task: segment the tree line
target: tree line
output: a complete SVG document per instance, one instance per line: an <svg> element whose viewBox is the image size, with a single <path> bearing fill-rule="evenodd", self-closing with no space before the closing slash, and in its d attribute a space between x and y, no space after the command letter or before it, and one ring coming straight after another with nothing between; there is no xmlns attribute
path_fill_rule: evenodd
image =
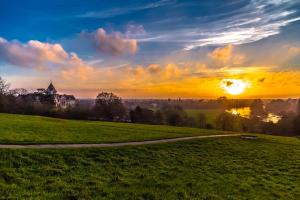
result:
<svg viewBox="0 0 300 200"><path fill-rule="evenodd" d="M278 123L264 122L262 119L268 115L268 109L272 109L276 111L276 105L281 105L279 101L274 101L269 107L265 107L262 101L258 99L253 101L250 105L250 117L246 118L226 112L221 113L217 118L215 123L208 122L206 114L200 113L194 117L190 117L180 105L164 103L155 109L151 109L137 105L136 107L130 109L125 106L121 98L114 94L109 92L102 92L97 95L93 106L82 105L78 103L74 106L63 109L55 106L54 97L51 95L44 95L39 101L35 101L28 93L25 89L20 88L16 89L8 89L11 87L0 76L0 112L19 114L37 115L71 119L90 120L118 121L135 123L150 124L162 124L174 126L183 126L233 131L288 135L300 135L300 104L299 100L296 110L283 113L281 119ZM233 101L229 101L225 98L220 98L216 101L223 105L231 105Z"/></svg>
<svg viewBox="0 0 300 200"><path fill-rule="evenodd" d="M192 119L188 117L182 108L179 106L164 105L161 109L155 111L138 106L134 109L127 109L121 98L114 94L109 92L102 92L97 95L93 106L86 106L76 102L76 105L62 109L56 106L54 96L47 94L41 96L37 102L32 96L28 94L27 90L22 88L10 89L10 86L0 76L0 112L8 113L21 114L37 115L71 119L92 120L117 121L137 123L158 124L163 124L183 126L193 126Z"/></svg>

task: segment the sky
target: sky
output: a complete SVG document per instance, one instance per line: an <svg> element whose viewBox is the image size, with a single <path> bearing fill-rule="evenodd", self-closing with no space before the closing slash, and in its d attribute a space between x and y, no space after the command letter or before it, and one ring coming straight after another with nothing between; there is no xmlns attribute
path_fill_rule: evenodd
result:
<svg viewBox="0 0 300 200"><path fill-rule="evenodd" d="M300 97L300 1L296 0L211 0L207 1L189 0L130 0L124 1L114 0L91 0L87 1L75 0L54 0L34 1L0 0L0 76L11 84L11 88L25 88L30 91L47 86L51 80L60 93L74 94L77 98L94 98L101 91L113 92L124 98L216 98L222 96L238 98L291 98Z"/></svg>

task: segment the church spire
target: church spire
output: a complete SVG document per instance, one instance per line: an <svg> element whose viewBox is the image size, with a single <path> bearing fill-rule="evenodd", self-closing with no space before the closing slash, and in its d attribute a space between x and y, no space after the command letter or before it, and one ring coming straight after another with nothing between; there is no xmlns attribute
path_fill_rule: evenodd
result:
<svg viewBox="0 0 300 200"><path fill-rule="evenodd" d="M46 91L48 92L46 93L53 95L57 93L57 91L54 86L52 82L52 80L51 80L49 85Z"/></svg>

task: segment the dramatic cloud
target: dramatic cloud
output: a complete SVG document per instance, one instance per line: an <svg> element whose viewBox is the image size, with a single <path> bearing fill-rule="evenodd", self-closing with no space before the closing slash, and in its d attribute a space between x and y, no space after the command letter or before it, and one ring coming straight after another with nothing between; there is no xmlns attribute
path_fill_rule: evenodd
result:
<svg viewBox="0 0 300 200"><path fill-rule="evenodd" d="M169 29L157 29L153 31L147 29L147 34L136 38L140 42L167 42L172 43L175 45L181 45L183 50L191 50L199 47L208 46L223 46L229 44L236 45L250 43L272 36L280 34L282 30L282 28L300 20L299 13L296 6L299 2L294 0L253 0L249 1L245 1L245 5L238 8L234 8L235 2L230 5L224 4L227 9L224 13L215 13L215 10L208 10L208 15L198 17L191 19L183 18L179 23L175 23L174 19L168 20L160 26L172 27ZM188 4L182 3L182 6L186 9L190 8ZM231 5L233 10L228 9ZM190 6L197 7L197 4Z"/></svg>
<svg viewBox="0 0 300 200"><path fill-rule="evenodd" d="M126 53L135 54L137 50L137 41L133 39L129 39L125 38L123 38L121 34L122 33L116 32L112 35L108 35L104 29L100 28L96 31L95 35L95 39L98 47L100 51L111 54L112 55L122 55Z"/></svg>
<svg viewBox="0 0 300 200"><path fill-rule="evenodd" d="M49 67L56 64L62 64L69 59L68 53L64 50L60 44L56 44L44 43L38 41L32 40L25 44L23 44L17 41L12 41L10 42L0 37L0 59L5 61L11 64L22 67L37 68L44 68Z"/></svg>
<svg viewBox="0 0 300 200"><path fill-rule="evenodd" d="M124 97L215 97L224 95L220 82L229 87L236 85L233 80L242 80L251 83L251 89L245 93L245 97L252 97L256 95L260 97L276 96L299 96L300 86L299 60L300 56L300 43L297 34L300 17L299 7L300 2L296 0L257 0L227 1L221 4L217 1L208 2L198 1L154 0L156 1L133 1L119 4L109 3L104 7L97 3L86 3L82 1L77 8L71 10L65 9L63 13L56 13L54 21L38 22L35 27L42 27L37 30L19 26L13 23L6 23L12 26L22 27L19 31L8 27L6 37L10 38L18 35L19 42L15 40L9 41L0 37L0 59L2 76L15 76L12 82L22 82L25 76L31 88L38 86L36 79L40 82L51 79L58 83L61 88L66 87L77 91L76 95L80 96L86 92L86 97L94 97L99 92L99 88L117 93ZM58 33L45 33L44 25L53 30L66 26L66 19L71 20L77 29L66 27ZM57 42L44 42L33 40L22 42L32 36L40 38L50 38ZM41 12L42 18L49 18L48 12ZM32 30L29 34L21 35L25 29ZM84 30L78 35L74 34L75 30ZM13 65L25 68L9 69ZM98 22L99 29L94 29ZM66 38L67 34L74 37ZM202 10L206 12L193 12ZM77 53L72 53L69 49Z"/></svg>
<svg viewBox="0 0 300 200"><path fill-rule="evenodd" d="M8 63L19 67L39 69L46 69L59 70L65 80L70 77L82 80L86 80L94 71L92 67L84 61L78 57L74 52L67 53L60 44L43 43L39 41L30 40L30 41L24 44L17 41L10 42L0 37L0 59Z"/></svg>

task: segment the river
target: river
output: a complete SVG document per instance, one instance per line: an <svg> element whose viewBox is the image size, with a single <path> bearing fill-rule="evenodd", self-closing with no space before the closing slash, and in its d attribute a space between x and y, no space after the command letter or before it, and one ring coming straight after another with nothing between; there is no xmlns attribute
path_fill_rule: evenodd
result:
<svg viewBox="0 0 300 200"><path fill-rule="evenodd" d="M234 108L226 110L226 112L230 113L234 115L238 115L245 118L250 118L250 107L245 107L241 108ZM278 123L278 122L281 118L282 117L273 113L268 113L267 117L263 118L262 121L267 122L269 122Z"/></svg>

